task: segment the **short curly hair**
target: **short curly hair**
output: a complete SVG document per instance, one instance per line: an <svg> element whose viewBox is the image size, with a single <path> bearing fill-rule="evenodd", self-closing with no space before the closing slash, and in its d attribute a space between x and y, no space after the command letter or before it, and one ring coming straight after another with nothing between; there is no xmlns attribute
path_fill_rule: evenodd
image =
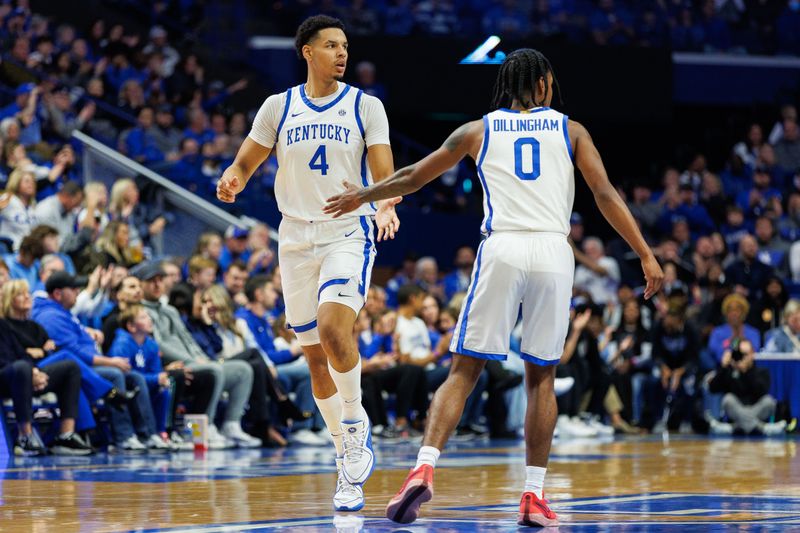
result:
<svg viewBox="0 0 800 533"><path fill-rule="evenodd" d="M324 15L316 15L305 19L298 28L295 38L295 47L298 58L303 59L302 48L314 39L319 31L329 28L338 28L345 32L345 27L343 22L336 18Z"/></svg>

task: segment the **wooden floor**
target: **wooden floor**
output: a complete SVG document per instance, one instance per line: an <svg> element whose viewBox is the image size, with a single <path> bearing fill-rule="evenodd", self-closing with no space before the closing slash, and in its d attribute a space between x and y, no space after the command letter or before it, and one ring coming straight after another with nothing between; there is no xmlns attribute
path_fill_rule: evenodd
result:
<svg viewBox="0 0 800 533"><path fill-rule="evenodd" d="M189 453L141 456L103 454L90 458L3 459L0 466L0 532L73 532L168 531L177 532L290 531L438 531L515 530L515 514L524 478L522 443L513 441L491 442L487 440L452 445L443 455L436 470L435 495L416 524L399 529L382 517L385 504L401 483L416 454L416 445L375 445L379 465L365 487L367 505L360 513L335 515L330 508L335 469L328 449L296 448L282 450L210 452L201 458ZM730 440L672 436L619 440L556 441L546 483L548 495L563 524L559 531L800 531L800 462L797 439Z"/></svg>

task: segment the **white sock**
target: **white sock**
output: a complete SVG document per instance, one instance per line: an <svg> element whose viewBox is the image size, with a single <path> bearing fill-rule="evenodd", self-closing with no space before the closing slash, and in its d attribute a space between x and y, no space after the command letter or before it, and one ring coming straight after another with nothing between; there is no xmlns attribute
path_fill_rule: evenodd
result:
<svg viewBox="0 0 800 533"><path fill-rule="evenodd" d="M422 446L419 451L418 454L417 462L415 466L415 470L425 464L429 465L434 468L439 457L441 452L440 450L434 447L430 446Z"/></svg>
<svg viewBox="0 0 800 533"><path fill-rule="evenodd" d="M547 469L545 468L534 466L526 466L526 480L524 490L524 492L533 492L541 500L544 481Z"/></svg>
<svg viewBox="0 0 800 533"><path fill-rule="evenodd" d="M353 421L364 420L367 418L366 413L361 404L361 357L352 369L344 373L336 371L328 362L330 375L335 384L341 399L342 407L341 420Z"/></svg>
<svg viewBox="0 0 800 533"><path fill-rule="evenodd" d="M315 402L326 424L327 428L333 439L336 449L337 457L343 456L343 437L340 424L342 409L342 401L338 392L328 398L322 399L314 397Z"/></svg>

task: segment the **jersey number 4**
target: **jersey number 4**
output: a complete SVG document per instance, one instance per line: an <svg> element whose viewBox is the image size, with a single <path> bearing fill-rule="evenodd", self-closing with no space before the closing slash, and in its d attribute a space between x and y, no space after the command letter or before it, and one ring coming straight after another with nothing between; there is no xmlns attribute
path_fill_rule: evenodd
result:
<svg viewBox="0 0 800 533"><path fill-rule="evenodd" d="M326 152L326 145L320 145L312 157L308 165L311 170L319 170L323 176L327 174L329 167L327 163Z"/></svg>
<svg viewBox="0 0 800 533"><path fill-rule="evenodd" d="M514 144L515 175L520 179L526 181L532 181L537 179L540 175L540 144L534 137L518 138Z"/></svg>

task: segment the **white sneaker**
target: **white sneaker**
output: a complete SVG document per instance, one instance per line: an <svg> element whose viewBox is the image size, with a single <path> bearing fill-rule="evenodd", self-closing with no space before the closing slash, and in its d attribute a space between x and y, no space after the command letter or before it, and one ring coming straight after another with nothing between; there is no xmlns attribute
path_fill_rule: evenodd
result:
<svg viewBox="0 0 800 533"><path fill-rule="evenodd" d="M557 426L560 437L569 437L588 438L597 436L597 431L594 429L587 426L580 421L576 422L575 419L571 419L568 415L559 415L557 419Z"/></svg>
<svg viewBox="0 0 800 533"><path fill-rule="evenodd" d="M343 473L343 458L336 457L337 475L337 484L335 493L333 498L334 508L337 511L359 511L364 505L365 501L362 487L359 485L355 485L348 482Z"/></svg>
<svg viewBox="0 0 800 533"><path fill-rule="evenodd" d="M614 428L601 422L597 417L591 416L587 420L579 419L578 418L578 422L583 424L588 427L595 430L599 436L613 436L615 432Z"/></svg>
<svg viewBox="0 0 800 533"><path fill-rule="evenodd" d="M762 431L765 436L775 436L784 435L787 424L785 420L780 420L782 421L771 423L765 423L763 426Z"/></svg>
<svg viewBox="0 0 800 533"><path fill-rule="evenodd" d="M119 445L119 448L126 451L136 451L138 452L147 450L147 447L138 439L136 435L131 435L129 438Z"/></svg>
<svg viewBox="0 0 800 533"><path fill-rule="evenodd" d="M261 439L252 436L243 431L239 423L237 422L224 422L222 430L222 434L229 439L235 442L238 447L245 448L256 448L261 447L262 443Z"/></svg>
<svg viewBox="0 0 800 533"><path fill-rule="evenodd" d="M372 448L372 436L370 430L369 420L365 417L362 421L342 421L341 426L343 433L343 440L344 450L342 468L343 475L351 484L362 485L372 473L375 463L374 452Z"/></svg>
<svg viewBox="0 0 800 533"><path fill-rule="evenodd" d="M174 450L190 451L194 449L194 442L186 441L181 434L177 431L173 431L170 436L169 442Z"/></svg>
<svg viewBox="0 0 800 533"><path fill-rule="evenodd" d="M153 434L143 443L148 449L153 450L160 450L167 451L171 449L170 444L166 441L159 435Z"/></svg>
<svg viewBox="0 0 800 533"><path fill-rule="evenodd" d="M291 434L290 440L295 443L311 446L324 446L329 444L329 442L309 429L301 429Z"/></svg>
<svg viewBox="0 0 800 533"><path fill-rule="evenodd" d="M562 395L569 391L573 386L575 382L574 377L566 377L562 378L555 378L554 383L554 392L557 397Z"/></svg>
<svg viewBox="0 0 800 533"><path fill-rule="evenodd" d="M220 434L216 426L211 423L208 427L208 441L209 449L214 450L227 449L235 447L235 443L231 440Z"/></svg>

